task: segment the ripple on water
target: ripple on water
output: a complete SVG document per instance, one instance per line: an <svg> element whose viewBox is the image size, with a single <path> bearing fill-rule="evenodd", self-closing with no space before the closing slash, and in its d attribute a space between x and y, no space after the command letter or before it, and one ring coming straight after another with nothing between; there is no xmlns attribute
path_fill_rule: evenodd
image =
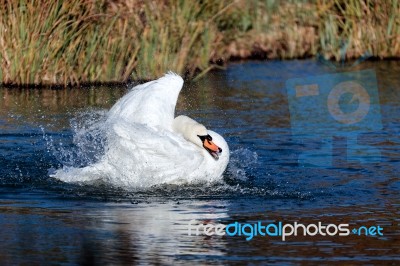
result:
<svg viewBox="0 0 400 266"><path fill-rule="evenodd" d="M345 141L338 139L335 165L325 168L303 167L298 164L298 155L309 148L318 148L319 142L305 143L292 136L285 82L288 78L334 72L311 60L301 61L255 62L231 65L226 72L218 72L195 84L186 84L178 103L177 113L190 115L208 127L223 134L231 149L231 160L221 183L190 185L158 185L148 188L127 189L100 182L93 184L67 184L48 177L48 169L58 169L63 166L81 167L97 161L104 152L105 141L102 126L107 110L126 92L126 88L107 88L60 90L37 90L38 97L30 90L0 90L0 224L2 239L0 257L2 264L46 263L50 260L58 264L135 264L143 262L158 264L205 264L212 260L215 264L268 262L279 264L295 264L305 261L320 263L396 263L399 259L399 243L400 205L398 194L400 188L399 169L400 119L398 115L400 99L398 74L400 70L398 62L365 62L365 68L375 68L378 78L383 130L362 135L361 140L380 149L382 155L380 163L364 164L346 162L342 153ZM247 242L243 237L187 236L188 224L191 219L205 223L220 223L262 221L349 223L353 226L380 225L384 227L384 237L349 236L343 238L301 237L284 242L277 238L257 237Z"/></svg>

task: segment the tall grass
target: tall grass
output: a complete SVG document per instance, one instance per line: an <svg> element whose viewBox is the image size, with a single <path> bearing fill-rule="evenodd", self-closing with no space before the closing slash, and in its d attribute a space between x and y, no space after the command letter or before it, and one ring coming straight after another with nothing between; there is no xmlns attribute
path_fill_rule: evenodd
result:
<svg viewBox="0 0 400 266"><path fill-rule="evenodd" d="M233 58L281 58L285 59L314 56L319 53L330 59L354 58L367 53L380 58L400 57L400 5L398 0L333 0L286 1L270 0L205 0L201 1L169 0L156 1L126 0L72 0L68 1L24 0L0 0L0 82L4 84L35 84L40 85L53 84L70 85L97 82L124 82L130 79L150 79L161 75L169 70L192 76L199 73L203 73Z"/></svg>
<svg viewBox="0 0 400 266"><path fill-rule="evenodd" d="M316 43L317 39L317 13L313 1L301 1L289 0L285 1L271 0L251 0L238 2L237 8L229 11L225 16L221 18L222 22L229 21L236 17L236 21L231 22L237 30L230 30L224 41L228 44L222 48L227 56L223 58L229 59L230 57L239 58L283 59L307 57L315 54L317 51Z"/></svg>
<svg viewBox="0 0 400 266"><path fill-rule="evenodd" d="M96 1L82 0L60 1L30 0L11 1L1 0L0 5L0 78L3 84L57 84L70 85L94 82L124 82L131 77L137 79L150 79L172 70L182 74L194 75L195 70L208 70L210 57L214 48L217 29L213 22L232 1L224 1L210 0L201 2L195 1L172 0L167 3L156 1L143 3L139 1Z"/></svg>
<svg viewBox="0 0 400 266"><path fill-rule="evenodd" d="M207 69L217 30L213 22L217 15L216 11L221 10L227 1L196 1L173 0L170 5L166 5L158 6L159 2L151 2L144 6L147 21L140 38L140 49L138 55L138 64L133 73L134 78L150 78L160 75L170 69L179 73L187 73L192 76L197 69ZM207 8L211 4L216 4L222 6L214 11L213 8Z"/></svg>
<svg viewBox="0 0 400 266"><path fill-rule="evenodd" d="M134 62L138 49L132 44L130 36L134 40L138 37L127 31L129 20L124 21L127 27L121 27L121 22L118 14L107 14L103 12L105 1L47 1L43 0L35 1L22 0L18 1L10 1L2 0L0 4L1 8L0 23L0 34L1 76L3 83L18 84L75 84L81 82L93 82L118 81L128 78L134 67Z"/></svg>
<svg viewBox="0 0 400 266"><path fill-rule="evenodd" d="M317 2L317 8L319 12L319 25L320 29L319 34L319 39L320 49L327 58L332 58L338 60L349 58L355 58L367 53L372 56L380 58L400 57L400 4L398 0L381 1L363 0L335 0L333 1L321 0Z"/></svg>

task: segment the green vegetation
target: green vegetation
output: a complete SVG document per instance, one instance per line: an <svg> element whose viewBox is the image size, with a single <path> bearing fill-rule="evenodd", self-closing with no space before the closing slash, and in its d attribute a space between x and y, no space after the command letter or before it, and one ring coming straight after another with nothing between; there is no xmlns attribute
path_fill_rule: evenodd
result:
<svg viewBox="0 0 400 266"><path fill-rule="evenodd" d="M66 86L84 83L124 82L130 79L151 79L159 76L169 70L192 76L199 75L232 59L284 59L309 57L320 54L329 59L339 60L356 58L366 53L379 58L400 57L400 3L396 0L348 0L287 1L269 0L191 0L136 1L120 0L72 0L68 1L22 0L12 1L0 0L0 83L17 85L30 84L42 85L57 84Z"/></svg>
<svg viewBox="0 0 400 266"><path fill-rule="evenodd" d="M349 1L341 0L330 1L326 0L323 1L318 1L317 8L319 12L319 44L321 52L328 58L334 58L338 61L343 54L348 58L357 58L368 52L372 56L379 58L400 58L400 4L398 0L381 0L377 1L369 0L351 0Z"/></svg>

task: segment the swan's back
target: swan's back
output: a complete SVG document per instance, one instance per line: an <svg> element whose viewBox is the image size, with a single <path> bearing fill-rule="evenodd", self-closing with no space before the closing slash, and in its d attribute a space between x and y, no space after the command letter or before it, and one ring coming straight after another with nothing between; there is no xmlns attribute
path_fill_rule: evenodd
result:
<svg viewBox="0 0 400 266"><path fill-rule="evenodd" d="M183 85L183 79L175 73L169 72L160 79L136 86L116 103L109 112L107 120L109 122L114 123L121 119L127 122L138 123L144 124L151 127L157 127L169 130L172 130L171 127L174 117L175 108L179 93Z"/></svg>

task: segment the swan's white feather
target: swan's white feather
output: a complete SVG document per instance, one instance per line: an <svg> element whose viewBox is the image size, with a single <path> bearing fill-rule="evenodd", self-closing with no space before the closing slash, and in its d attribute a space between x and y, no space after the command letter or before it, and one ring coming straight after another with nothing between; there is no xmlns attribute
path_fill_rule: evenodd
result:
<svg viewBox="0 0 400 266"><path fill-rule="evenodd" d="M223 149L219 160L215 160L205 149L187 140L173 129L175 107L178 96L183 84L182 78L174 73L170 72L161 78L135 87L115 104L108 113L105 128L107 128L107 145L104 157L98 162L83 168L64 168L57 171L54 177L67 182L86 182L101 179L119 186L131 187L148 186L164 183L206 182L219 180L229 161L229 147L223 138L215 132L208 130L207 132L212 136L215 143ZM179 121L189 121L192 119L184 118Z"/></svg>
<svg viewBox="0 0 400 266"><path fill-rule="evenodd" d="M126 170L130 168L140 174L140 178L128 178L129 186L135 186L147 184L171 183L173 181L183 177L189 177L191 173L195 172L198 166L202 164L204 158L195 145L186 141L180 136L166 130L161 131L152 129L152 128L136 124L133 126L127 123L119 123L112 126L116 134L110 140L109 150L107 151L108 159L107 161L112 163L115 167L121 170L120 174L127 172ZM190 164L184 163L190 160ZM118 161L113 159L118 157Z"/></svg>
<svg viewBox="0 0 400 266"><path fill-rule="evenodd" d="M156 127L171 130L171 127L174 117L175 108L178 97L183 85L183 79L179 76L171 72L170 72L159 79L136 86L126 95L117 102L111 109L108 114L108 121L112 122L118 119L127 120L125 121L144 124L151 127Z"/></svg>

